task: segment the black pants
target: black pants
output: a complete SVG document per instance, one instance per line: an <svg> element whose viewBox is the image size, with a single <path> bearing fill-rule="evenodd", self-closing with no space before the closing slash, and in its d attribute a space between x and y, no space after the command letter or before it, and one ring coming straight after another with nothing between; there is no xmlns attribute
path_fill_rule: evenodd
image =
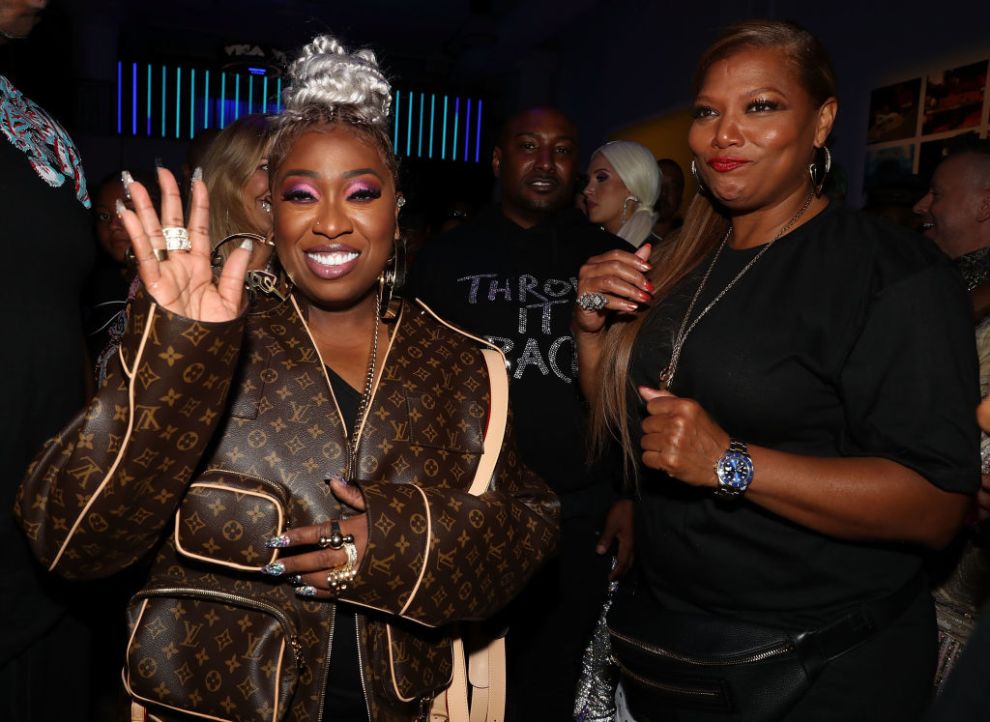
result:
<svg viewBox="0 0 990 722"><path fill-rule="evenodd" d="M589 641L606 595L611 558L594 552L600 528L598 522L581 517L562 521L559 552L533 580L508 609L509 632L506 639L507 653L508 694L506 716L507 722L566 722L573 719L573 708L582 655Z"/></svg>

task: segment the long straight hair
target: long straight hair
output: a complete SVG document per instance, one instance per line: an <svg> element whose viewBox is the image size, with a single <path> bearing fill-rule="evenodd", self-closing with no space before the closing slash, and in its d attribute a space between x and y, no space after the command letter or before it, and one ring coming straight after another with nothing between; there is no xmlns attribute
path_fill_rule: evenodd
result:
<svg viewBox="0 0 990 722"><path fill-rule="evenodd" d="M611 438L618 439L623 449L624 469L627 483L634 484L637 479L639 451L634 448L629 426L628 403L631 394L637 393L629 381L629 366L633 345L650 308L668 298L674 287L688 276L719 244L732 223L728 213L701 190L691 201L682 227L654 249L650 259L653 269L647 276L656 290L649 307L633 315L618 316L605 332L597 390L589 424L592 453L601 454ZM770 48L782 50L788 64L813 102L819 106L837 94L834 72L826 50L819 40L808 31L790 22L769 20L751 20L728 27L701 55L694 78L695 93L699 91L711 66L748 48Z"/></svg>

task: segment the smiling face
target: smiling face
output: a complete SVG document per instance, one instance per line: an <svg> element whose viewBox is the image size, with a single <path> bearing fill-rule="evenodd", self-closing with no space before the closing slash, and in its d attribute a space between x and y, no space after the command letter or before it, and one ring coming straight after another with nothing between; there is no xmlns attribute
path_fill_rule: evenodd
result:
<svg viewBox="0 0 990 722"><path fill-rule="evenodd" d="M372 302L378 277L392 253L397 231L396 186L379 150L369 141L345 125L315 126L297 137L277 169L273 169L272 195L276 252L283 267L297 288L314 305L330 310L345 310L364 302Z"/></svg>
<svg viewBox="0 0 990 722"><path fill-rule="evenodd" d="M983 160L981 169L981 158L967 154L961 154L944 159L937 167L932 177L928 193L914 206L914 212L922 216L924 234L930 238L951 258L956 258L983 247L986 243L984 225L990 222L990 160Z"/></svg>
<svg viewBox="0 0 990 722"><path fill-rule="evenodd" d="M548 215L563 209L571 204L576 176L576 131L572 123L557 110L542 108L523 112L510 119L500 140L493 153L492 165L495 176L501 180L503 213L512 221L525 228L531 227Z"/></svg>
<svg viewBox="0 0 990 722"><path fill-rule="evenodd" d="M631 194L609 161L600 152L593 156L588 169L589 180L583 192L585 197L588 217L591 222L600 225L613 234L617 234L624 222L623 215L625 201ZM629 213L637 207L630 202Z"/></svg>
<svg viewBox="0 0 990 722"><path fill-rule="evenodd" d="M757 210L780 204L793 196L806 197L810 188L808 165L814 158L814 149L824 144L834 120L836 104L833 98L818 107L801 84L792 64L782 49L745 47L732 55L713 64L706 73L695 101L694 118L689 134L689 144L695 156L702 181L714 197L731 210L739 212Z"/></svg>

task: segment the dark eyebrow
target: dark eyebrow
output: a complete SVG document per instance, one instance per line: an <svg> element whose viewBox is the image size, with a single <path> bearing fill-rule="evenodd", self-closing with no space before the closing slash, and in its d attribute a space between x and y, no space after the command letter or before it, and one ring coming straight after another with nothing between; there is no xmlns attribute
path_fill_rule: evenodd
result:
<svg viewBox="0 0 990 722"><path fill-rule="evenodd" d="M294 176L301 176L313 178L319 178L320 174L316 172L311 170L301 169L291 169L283 173L283 177Z"/></svg>
<svg viewBox="0 0 990 722"><path fill-rule="evenodd" d="M577 145L577 141L574 137L567 135L559 136L554 138L554 143L567 142ZM533 131L520 131L515 134L514 138L520 138L525 136L529 136L535 138L540 138L540 133Z"/></svg>
<svg viewBox="0 0 990 722"><path fill-rule="evenodd" d="M372 168L359 168L343 173L343 179L349 179L358 176L370 174L376 177L380 180L384 181L384 180L379 172Z"/></svg>

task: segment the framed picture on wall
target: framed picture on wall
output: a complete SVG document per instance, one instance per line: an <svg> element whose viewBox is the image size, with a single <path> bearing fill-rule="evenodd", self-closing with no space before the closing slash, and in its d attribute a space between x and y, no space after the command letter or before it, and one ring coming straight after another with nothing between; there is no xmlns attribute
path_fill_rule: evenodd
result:
<svg viewBox="0 0 990 722"><path fill-rule="evenodd" d="M867 154L864 183L864 188L868 190L881 186L898 184L904 179L912 176L915 156L915 144L909 144L869 150Z"/></svg>
<svg viewBox="0 0 990 722"><path fill-rule="evenodd" d="M868 143L877 143L914 137L916 133L920 103L921 77L874 90L871 93L868 137Z"/></svg>
<svg viewBox="0 0 990 722"><path fill-rule="evenodd" d="M986 85L988 62L984 60L979 62L928 75L924 104L924 119L922 133L926 135L979 126L982 120L982 114Z"/></svg>

